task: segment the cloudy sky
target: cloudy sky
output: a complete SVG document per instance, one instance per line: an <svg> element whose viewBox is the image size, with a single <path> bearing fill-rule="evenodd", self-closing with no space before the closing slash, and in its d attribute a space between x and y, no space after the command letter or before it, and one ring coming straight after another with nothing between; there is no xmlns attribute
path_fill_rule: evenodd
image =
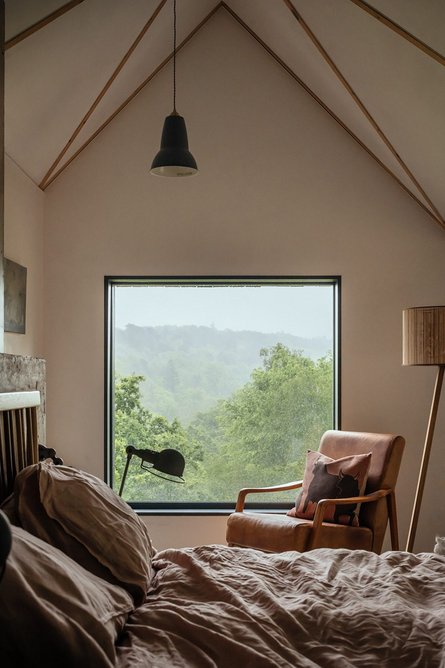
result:
<svg viewBox="0 0 445 668"><path fill-rule="evenodd" d="M286 285L248 286L156 286L115 286L115 325L122 329L128 324L143 326L172 325L192 325L211 326L221 330L228 329L237 331L246 330L264 332L284 332L303 337L332 337L333 325L333 286L290 286Z"/></svg>

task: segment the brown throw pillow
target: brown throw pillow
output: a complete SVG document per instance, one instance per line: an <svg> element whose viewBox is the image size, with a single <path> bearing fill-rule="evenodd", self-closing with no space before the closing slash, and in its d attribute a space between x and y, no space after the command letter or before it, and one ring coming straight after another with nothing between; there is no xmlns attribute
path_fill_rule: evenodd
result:
<svg viewBox="0 0 445 668"><path fill-rule="evenodd" d="M329 498L344 498L362 495L365 490L372 453L348 456L335 460L317 451L308 451L302 489L297 497L295 506L286 514L302 519L313 520L318 500ZM358 504L330 505L325 512L323 521L355 526L359 526L358 517Z"/></svg>
<svg viewBox="0 0 445 668"><path fill-rule="evenodd" d="M12 547L6 565L0 588L0 650L2 658L2 665L55 668L77 668L81 666L93 666L97 668L112 668L116 662L115 643L133 606L132 599L124 589L110 584L88 572L60 551L22 529L12 526Z"/></svg>

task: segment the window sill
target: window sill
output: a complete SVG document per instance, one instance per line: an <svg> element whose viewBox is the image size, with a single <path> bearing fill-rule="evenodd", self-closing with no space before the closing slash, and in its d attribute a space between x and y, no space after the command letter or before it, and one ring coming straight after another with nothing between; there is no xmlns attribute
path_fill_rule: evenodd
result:
<svg viewBox="0 0 445 668"><path fill-rule="evenodd" d="M143 516L228 516L236 511L234 507L233 508L215 509L206 509L184 508L179 509L169 508L157 509L145 508L133 508L138 515ZM245 508L246 512L277 514L283 514L289 509L289 505L285 508Z"/></svg>

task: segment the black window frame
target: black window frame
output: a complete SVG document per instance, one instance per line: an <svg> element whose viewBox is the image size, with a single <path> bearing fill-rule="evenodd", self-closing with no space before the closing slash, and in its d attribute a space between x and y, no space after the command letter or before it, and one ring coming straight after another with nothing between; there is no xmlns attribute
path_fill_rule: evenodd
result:
<svg viewBox="0 0 445 668"><path fill-rule="evenodd" d="M217 284L274 285L333 285L333 429L340 429L341 409L341 275L309 276L173 276L153 276L105 275L104 280L104 434L105 439L104 450L104 480L113 488L114 462L114 428L113 424L114 404L114 328L113 316L114 312L113 287L139 284L179 285L190 284L213 285ZM130 506L142 515L226 515L234 511L236 499L232 503L222 502L197 503L193 502L176 503L156 502L130 502ZM289 508L289 503L274 502L269 498L267 502L246 503L246 509L280 512Z"/></svg>

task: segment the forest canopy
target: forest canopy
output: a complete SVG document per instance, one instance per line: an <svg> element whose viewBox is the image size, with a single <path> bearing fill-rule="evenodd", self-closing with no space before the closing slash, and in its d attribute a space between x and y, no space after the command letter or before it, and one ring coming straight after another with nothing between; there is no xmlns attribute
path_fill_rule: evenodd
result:
<svg viewBox="0 0 445 668"><path fill-rule="evenodd" d="M118 375L115 380L114 453L114 487L119 488L126 460L126 445L157 450L173 447L182 453L186 461L185 484L175 484L154 477L140 468L140 459L133 457L125 485L124 498L130 501L173 503L234 503L240 487L271 485L299 479L304 471L306 450L317 448L322 433L333 426L333 362L331 354L315 360L280 343L260 351L261 364L251 372L249 380L224 399L219 399L207 410L197 413L186 423L157 414L144 406L142 388L147 379L144 375ZM273 501L281 500L275 494Z"/></svg>

